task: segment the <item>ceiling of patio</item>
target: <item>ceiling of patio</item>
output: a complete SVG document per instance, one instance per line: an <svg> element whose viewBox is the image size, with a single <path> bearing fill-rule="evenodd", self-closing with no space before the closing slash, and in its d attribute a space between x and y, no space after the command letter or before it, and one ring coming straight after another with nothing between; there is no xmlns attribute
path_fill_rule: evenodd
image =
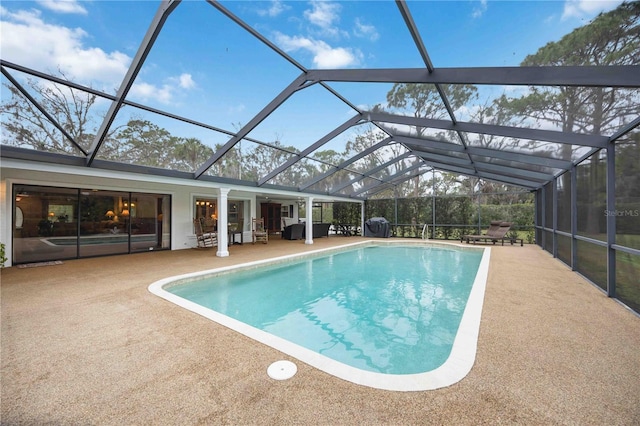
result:
<svg viewBox="0 0 640 426"><path fill-rule="evenodd" d="M126 10L121 2L98 2L104 10L122 8L138 26L126 28L104 21L127 35L98 47L105 52L127 52L126 40L140 40L113 91L98 80L102 68L72 81L26 57L2 56L3 99L7 99L7 87L13 87L34 107L31 113L60 141L60 145L26 146L3 113L2 157L144 173L305 193L365 199L437 170L535 190L602 148L638 132L640 71L639 63L599 66L520 66L526 56L534 54L542 45L516 46L513 31L548 33L546 40L558 40L562 37L553 26L538 28L526 9L508 2L476 2L474 8L508 9L515 24L491 40L487 29L460 14L471 2L314 2L174 1L136 3ZM605 126L575 126L567 131L552 118L531 117L525 113L501 117L490 108L499 100L539 90L555 92L611 87L634 102ZM114 155L113 134L135 119L147 121L185 141L194 139L190 161L150 164L144 145L133 155ZM58 111L48 111L48 100L28 84L28 78L42 86L72 87L73 93L98 96L89 114L96 130L81 135L68 133ZM425 104L419 114L414 106L389 101L396 84L421 84ZM295 34L322 14L333 17L333 24L315 28L314 37ZM152 76L161 76L175 86L149 85ZM367 38L368 44L341 45L339 40ZM581 106L588 112L598 107L596 98ZM356 17L349 25L338 26L338 17ZM17 18L3 14L5 31ZM270 18L288 12L289 20ZM473 96L460 96L464 90L473 90ZM387 48L390 38L397 49ZM343 67L335 58L344 56ZM375 43L384 36L388 43Z"/></svg>

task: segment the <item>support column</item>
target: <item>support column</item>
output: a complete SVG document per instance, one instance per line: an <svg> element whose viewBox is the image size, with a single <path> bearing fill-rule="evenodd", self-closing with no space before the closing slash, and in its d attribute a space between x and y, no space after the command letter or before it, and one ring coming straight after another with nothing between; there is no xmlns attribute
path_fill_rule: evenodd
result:
<svg viewBox="0 0 640 426"><path fill-rule="evenodd" d="M305 244L313 244L313 224L312 219L313 197L306 197L306 214L305 233L306 237L305 238Z"/></svg>
<svg viewBox="0 0 640 426"><path fill-rule="evenodd" d="M545 250L546 244L546 233L545 229L547 225L546 224L546 202L547 204L546 195L546 190L544 185L540 190L540 201L542 205L540 210L541 212L541 219L540 217L541 223L541 246L543 250Z"/></svg>
<svg viewBox="0 0 640 426"><path fill-rule="evenodd" d="M571 265L572 271L577 271L577 240L575 237L577 234L577 168L574 164L571 169L571 238Z"/></svg>
<svg viewBox="0 0 640 426"><path fill-rule="evenodd" d="M361 205L361 217L360 224L361 234L360 236L364 237L365 223L365 208L366 210L365 202L362 202Z"/></svg>
<svg viewBox="0 0 640 426"><path fill-rule="evenodd" d="M558 255L558 238L557 234L558 222L558 202L557 181L557 177L552 180L553 187L552 190L552 198L553 196L552 205L552 226L553 230L552 237L552 254L555 259Z"/></svg>
<svg viewBox="0 0 640 426"><path fill-rule="evenodd" d="M398 231L399 227L398 220L398 200L397 193L398 191L397 186L394 189L394 215L395 233L394 237L398 237ZM402 230L402 235L404 238L404 227Z"/></svg>
<svg viewBox="0 0 640 426"><path fill-rule="evenodd" d="M228 194L230 190L229 188L219 188L219 196L217 200L218 208L218 228L217 232L218 250L215 256L222 257L229 257L228 244Z"/></svg>
<svg viewBox="0 0 640 426"><path fill-rule="evenodd" d="M607 237L607 295L610 297L616 297L616 250L612 247L615 243L616 235L616 214L615 181L616 177L615 172L615 144L612 142L608 144L606 151L607 161L606 178L606 203L607 215L606 219Z"/></svg>

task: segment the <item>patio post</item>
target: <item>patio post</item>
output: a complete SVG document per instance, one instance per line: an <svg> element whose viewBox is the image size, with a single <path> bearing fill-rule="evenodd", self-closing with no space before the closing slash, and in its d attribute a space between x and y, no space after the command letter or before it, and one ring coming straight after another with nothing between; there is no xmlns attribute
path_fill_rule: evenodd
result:
<svg viewBox="0 0 640 426"><path fill-rule="evenodd" d="M607 247L607 295L610 297L615 297L616 291L616 251L613 247L616 242L616 214L615 181L616 177L615 170L615 143L611 142L607 145L606 152L607 167L606 170L606 211Z"/></svg>
<svg viewBox="0 0 640 426"><path fill-rule="evenodd" d="M219 196L217 201L218 205L218 227L217 231L218 249L216 256L221 257L229 257L228 244L228 208L227 203L228 199L227 197L230 190L229 188L219 188Z"/></svg>
<svg viewBox="0 0 640 426"><path fill-rule="evenodd" d="M312 211L313 207L312 205L313 201L313 197L310 196L306 198L306 212L305 233L306 237L305 238L305 244L309 244L309 245L313 244L313 223L312 221L313 215Z"/></svg>

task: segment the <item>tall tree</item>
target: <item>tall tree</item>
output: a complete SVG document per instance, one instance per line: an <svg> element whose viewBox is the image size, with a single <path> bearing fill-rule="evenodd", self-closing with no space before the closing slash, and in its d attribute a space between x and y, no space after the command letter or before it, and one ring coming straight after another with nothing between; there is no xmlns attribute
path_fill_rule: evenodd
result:
<svg viewBox="0 0 640 426"><path fill-rule="evenodd" d="M449 118L447 109L436 86L429 84L416 84L396 83L387 94L387 108L400 110L400 112L407 112L418 118L444 119ZM472 85L442 85L442 90L446 94L451 108L455 111L462 107L472 99L477 97L477 88ZM418 196L423 195L419 177L416 177L411 187L413 193L399 194L400 196L409 195ZM408 136L423 137L427 129L416 125L413 131L408 132ZM405 184L404 191L409 188Z"/></svg>
<svg viewBox="0 0 640 426"><path fill-rule="evenodd" d="M28 78L24 87L42 108L67 132L74 142L87 151L90 147L95 134L104 114L97 111L95 107L98 100L96 95L60 84L43 81L33 78ZM0 114L2 118L2 125L5 132L3 139L4 144L34 149L40 151L63 153L75 155L81 154L80 150L70 141L38 110L36 106L25 97L13 84L4 83L11 96L4 100L0 107ZM66 79L65 75L60 71L61 78Z"/></svg>
<svg viewBox="0 0 640 426"><path fill-rule="evenodd" d="M178 138L173 136L165 129L145 119L133 119L128 122L126 126L117 133L115 137L121 144L121 156L119 160L133 164L163 168L171 168L174 162L174 152L179 140Z"/></svg>
<svg viewBox="0 0 640 426"><path fill-rule="evenodd" d="M387 95L387 103L389 108L409 112L415 117L423 118L442 119L448 118L448 113L445 105L435 85L427 84L419 84L395 83ZM443 90L447 95L451 107L454 111L465 105L471 99L477 96L477 90L475 86L471 85L444 85ZM416 127L417 136L422 136L425 129L421 127Z"/></svg>
<svg viewBox="0 0 640 426"><path fill-rule="evenodd" d="M540 87L532 86L528 95L505 102L501 105L511 112L536 121L539 126L553 126L562 131L601 135L611 134L640 114L639 102L637 91L617 88L585 87ZM599 15L586 25L576 29L557 42L551 42L523 60L523 66L535 66L550 65L554 66L633 65L640 63L640 2L622 3L616 10ZM596 153L591 157L590 178L590 187L595 188L603 180L600 154ZM588 232L599 233L597 216L600 210L595 199L589 199L586 204L589 210L587 222ZM558 148L556 155L564 159L575 160L574 146L565 144ZM594 196L597 191L590 191Z"/></svg>
<svg viewBox="0 0 640 426"><path fill-rule="evenodd" d="M205 145L198 138L188 138L184 139L180 139L174 149L173 155L175 164L174 165L174 169L193 172L209 158L213 155L213 149Z"/></svg>

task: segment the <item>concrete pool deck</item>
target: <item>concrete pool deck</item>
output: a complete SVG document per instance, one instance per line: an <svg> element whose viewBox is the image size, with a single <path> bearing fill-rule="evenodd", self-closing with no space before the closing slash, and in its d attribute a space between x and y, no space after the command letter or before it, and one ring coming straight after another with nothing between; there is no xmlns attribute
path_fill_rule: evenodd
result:
<svg viewBox="0 0 640 426"><path fill-rule="evenodd" d="M640 318L604 294L537 246L495 246L492 251L475 364L466 378L448 388L419 392L391 392L355 385L325 373L151 294L146 288L152 282L170 276L352 242L357 238L331 237L316 240L313 245L273 238L268 244L233 246L229 258L217 258L211 249L169 251L66 261L60 265L31 268L8 268L1 271L1 424L332 424L584 424L631 425L640 423ZM282 358L295 362L299 370L293 378L281 382L267 376L267 367Z"/></svg>

